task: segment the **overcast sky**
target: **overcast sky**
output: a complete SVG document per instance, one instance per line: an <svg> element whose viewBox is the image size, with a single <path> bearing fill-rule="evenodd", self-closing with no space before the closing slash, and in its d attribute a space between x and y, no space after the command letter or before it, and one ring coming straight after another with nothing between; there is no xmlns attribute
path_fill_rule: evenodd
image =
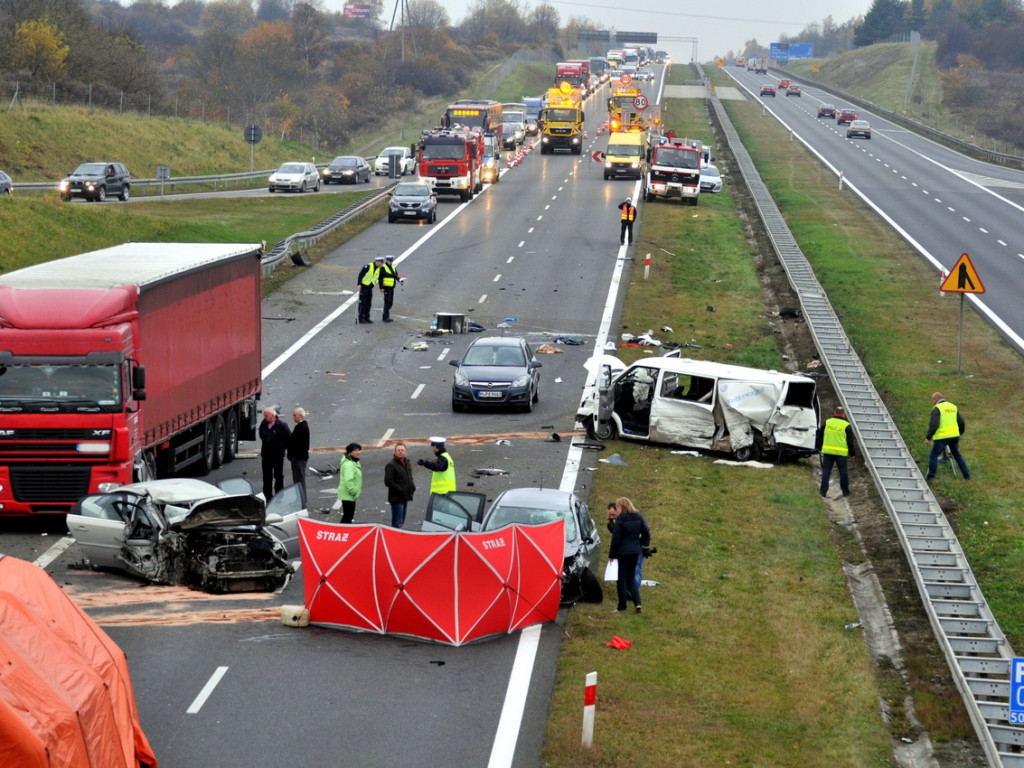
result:
<svg viewBox="0 0 1024 768"><path fill-rule="evenodd" d="M830 15L837 25L865 13L871 8L872 0L819 0L815 2L800 0L722 0L700 3L675 0L629 0L615 4L606 0L596 3L577 1L547 0L558 11L563 27L570 18L581 17L593 21L603 29L636 32L653 32L659 35L656 50L666 50L677 61L688 62L693 58L695 44L697 60L708 61L731 50L739 52L748 40L755 39L764 46L779 40L781 33L794 37L810 23L818 23ZM462 22L475 0L438 0L447 11L454 25ZM384 0L387 26L398 0ZM342 10L346 0L326 0L325 5L331 10ZM521 0L530 10L542 4L539 0Z"/></svg>

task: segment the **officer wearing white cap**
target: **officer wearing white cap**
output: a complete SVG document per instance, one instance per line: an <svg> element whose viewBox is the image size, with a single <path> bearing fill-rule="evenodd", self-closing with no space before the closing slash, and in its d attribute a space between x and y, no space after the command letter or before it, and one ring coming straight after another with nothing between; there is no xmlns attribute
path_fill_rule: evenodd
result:
<svg viewBox="0 0 1024 768"><path fill-rule="evenodd" d="M621 214L620 244L632 244L633 234L633 225L636 215L636 208L632 205L631 197L627 197L625 201L616 206L620 210Z"/></svg>
<svg viewBox="0 0 1024 768"><path fill-rule="evenodd" d="M445 437L433 436L428 439L436 458L432 461L421 459L417 461L418 465L430 469L432 473L430 492L441 495L456 491L455 463L445 447Z"/></svg>
<svg viewBox="0 0 1024 768"><path fill-rule="evenodd" d="M373 323L369 316L374 289L379 280L380 271L384 260L384 256L378 256L373 261L363 266L358 275L359 303L358 301L358 323Z"/></svg>

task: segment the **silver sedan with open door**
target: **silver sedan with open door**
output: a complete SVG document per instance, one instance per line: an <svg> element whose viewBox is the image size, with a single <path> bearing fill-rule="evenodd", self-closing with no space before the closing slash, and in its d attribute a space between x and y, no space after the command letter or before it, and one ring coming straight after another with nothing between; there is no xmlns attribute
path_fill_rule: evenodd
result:
<svg viewBox="0 0 1024 768"><path fill-rule="evenodd" d="M298 518L307 516L301 485L292 485L277 493L268 505L244 477L223 481L217 486L193 478L173 478L138 483L83 497L67 516L67 526L91 567L121 570L154 583L183 585L211 592L273 591L285 585L296 569L294 562L299 558Z"/></svg>

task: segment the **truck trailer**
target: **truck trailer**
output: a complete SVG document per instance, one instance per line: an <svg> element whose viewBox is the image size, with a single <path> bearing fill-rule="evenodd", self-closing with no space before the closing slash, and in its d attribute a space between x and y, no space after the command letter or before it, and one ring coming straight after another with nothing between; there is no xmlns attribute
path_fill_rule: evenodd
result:
<svg viewBox="0 0 1024 768"><path fill-rule="evenodd" d="M261 244L144 243L140 241L55 260L0 275L0 516L66 514L80 497L142 480L171 476L188 467L202 475L236 457L239 439L255 439L260 414L257 402L261 393Z"/></svg>

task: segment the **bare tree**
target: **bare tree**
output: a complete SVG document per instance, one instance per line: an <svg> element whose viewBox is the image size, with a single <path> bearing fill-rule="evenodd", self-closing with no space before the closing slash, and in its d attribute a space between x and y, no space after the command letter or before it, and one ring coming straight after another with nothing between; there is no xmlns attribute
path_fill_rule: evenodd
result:
<svg viewBox="0 0 1024 768"><path fill-rule="evenodd" d="M543 4L534 9L531 13L527 23L530 34L538 43L552 45L558 40L560 17L556 9L551 4Z"/></svg>
<svg viewBox="0 0 1024 768"><path fill-rule="evenodd" d="M451 26L451 21L447 11L437 0L409 0L406 7L407 11L405 21L406 26L427 30L445 30Z"/></svg>
<svg viewBox="0 0 1024 768"><path fill-rule="evenodd" d="M292 37L308 72L313 72L329 56L327 43L330 32L327 17L323 10L323 0L302 0L295 4L291 19Z"/></svg>

